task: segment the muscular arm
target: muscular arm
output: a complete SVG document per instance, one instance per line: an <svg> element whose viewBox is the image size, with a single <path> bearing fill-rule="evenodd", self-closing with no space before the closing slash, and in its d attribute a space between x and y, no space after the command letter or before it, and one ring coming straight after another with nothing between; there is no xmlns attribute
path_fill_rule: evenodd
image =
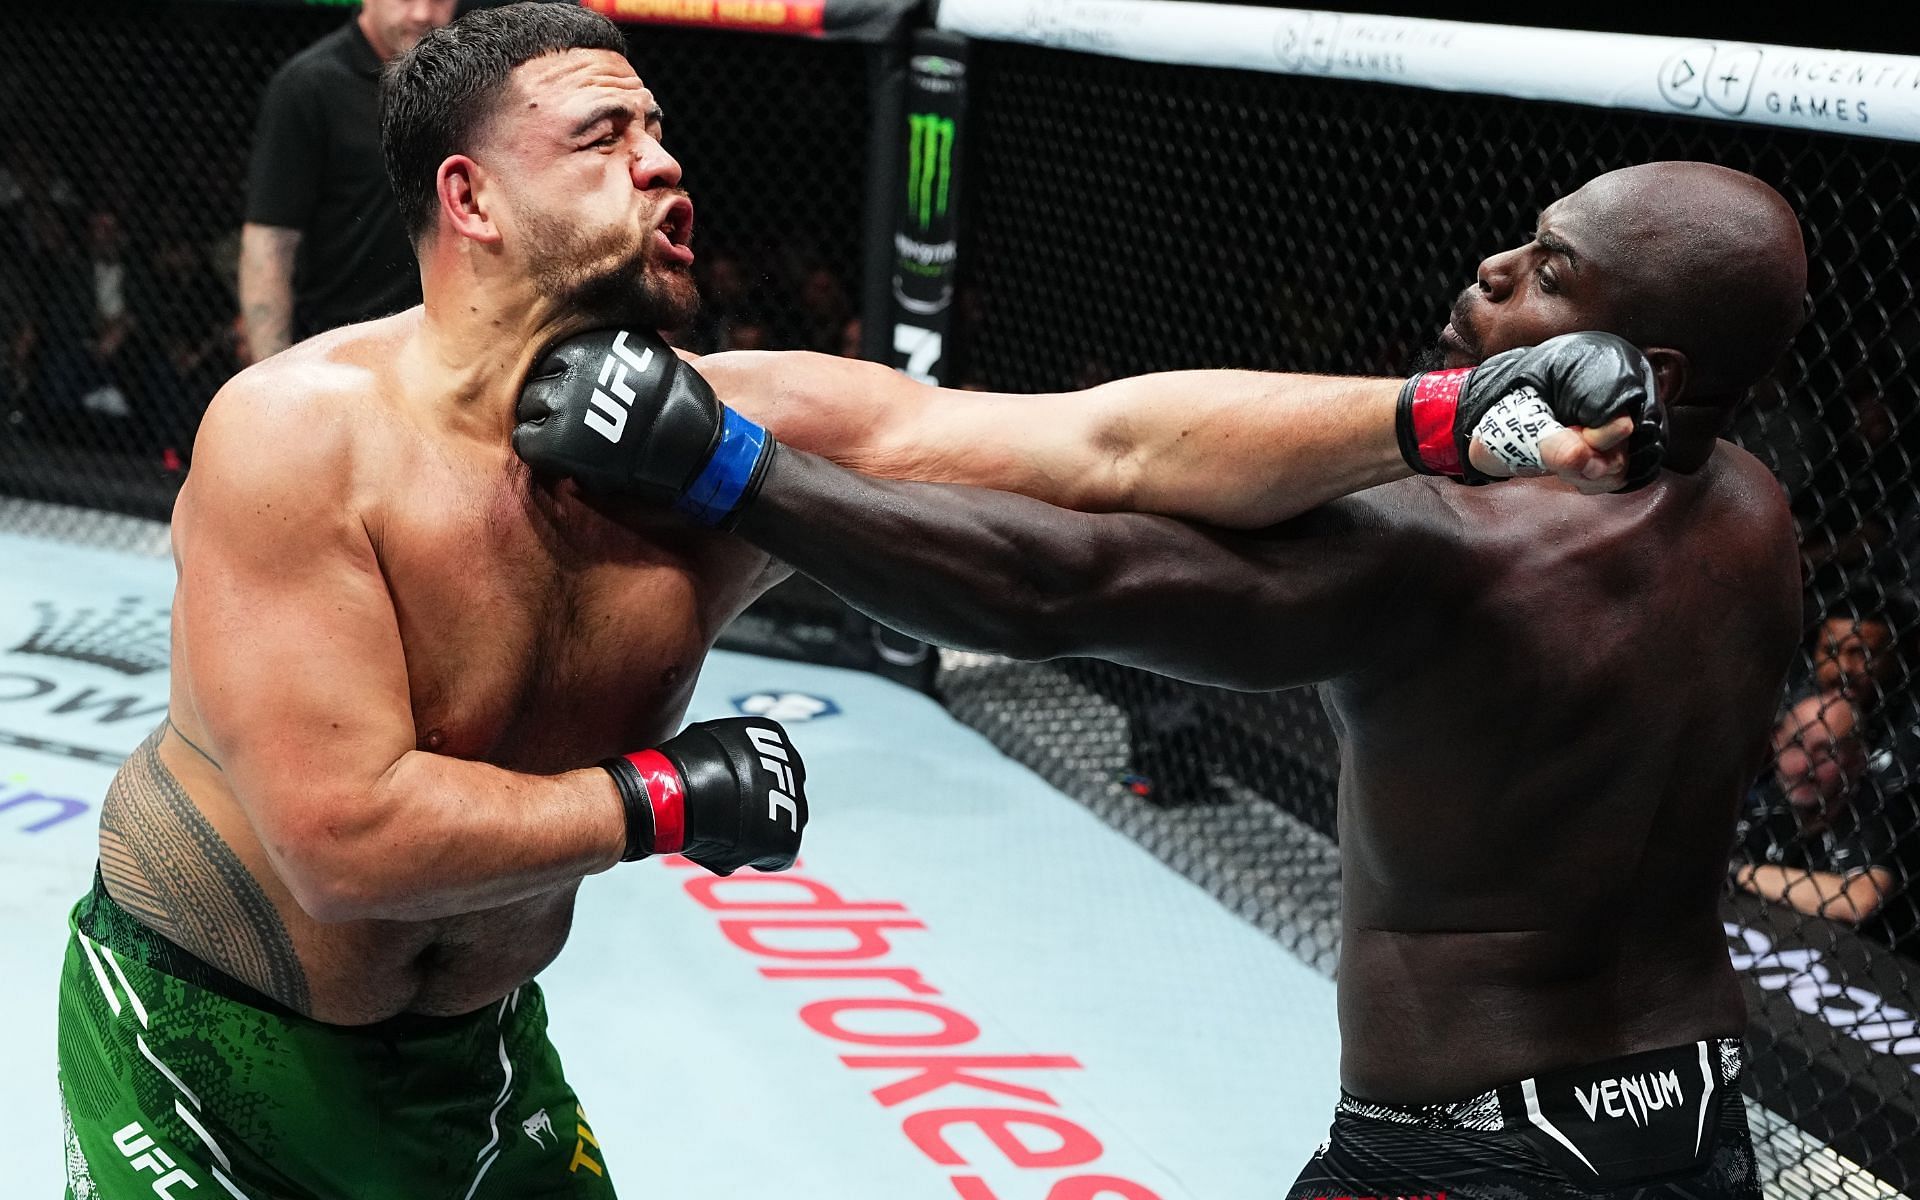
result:
<svg viewBox="0 0 1920 1200"><path fill-rule="evenodd" d="M1741 887L1772 902L1785 904L1800 913L1850 923L1860 923L1874 916L1894 891L1897 882L1892 871L1878 866L1844 875L1835 872L1791 868L1773 864L1761 864L1742 869L1735 878Z"/></svg>
<svg viewBox="0 0 1920 1200"><path fill-rule="evenodd" d="M251 223L243 225L239 277L240 302L250 361L259 362L292 345L293 281L297 252L303 236L299 229Z"/></svg>
<svg viewBox="0 0 1920 1200"><path fill-rule="evenodd" d="M1221 370L1170 372L1136 377L1069 394L1008 395L934 389L878 364L804 353L738 352L700 357L697 368L724 403L767 427L783 442L864 472L890 478L966 484L1010 491L1086 512L1148 511L1242 530L1264 528L1344 495L1413 475L1399 451L1394 420L1402 381ZM1625 436L1624 425L1611 435L1559 433L1541 443L1549 468L1573 478L1606 446ZM1476 447L1474 465L1499 474L1508 473ZM1616 475L1582 489L1607 490L1619 483ZM1624 455L1609 458L1616 470L1624 470Z"/></svg>
<svg viewBox="0 0 1920 1200"><path fill-rule="evenodd" d="M1029 659L1091 655L1198 682L1257 691L1323 679L1365 668L1399 644L1386 633L1413 623L1381 621L1405 581L1419 574L1435 541L1420 521L1399 520L1406 495L1356 497L1253 535L1205 528L1154 515L1077 513L1019 495L952 485L899 483L871 478L783 446L770 465L762 491L737 531L888 625L930 641Z"/></svg>
<svg viewBox="0 0 1920 1200"><path fill-rule="evenodd" d="M180 662L207 747L277 872L302 907L318 920L431 919L505 904L614 865L626 845L622 808L610 776L597 768L541 778L418 750L398 614L355 497L348 415L320 403L289 402L296 389L283 376L247 391L259 369L237 379L209 414L176 526Z"/></svg>
<svg viewBox="0 0 1920 1200"><path fill-rule="evenodd" d="M1401 382L1220 370L1160 373L1063 394L1009 395L930 388L882 365L813 354L738 352L701 358L698 368L724 402L766 426L783 442L862 471L892 478L957 483L1012 491L1087 512L1137 511L1163 513L1235 528L1262 528L1342 495L1411 475L1398 450L1393 423Z"/></svg>

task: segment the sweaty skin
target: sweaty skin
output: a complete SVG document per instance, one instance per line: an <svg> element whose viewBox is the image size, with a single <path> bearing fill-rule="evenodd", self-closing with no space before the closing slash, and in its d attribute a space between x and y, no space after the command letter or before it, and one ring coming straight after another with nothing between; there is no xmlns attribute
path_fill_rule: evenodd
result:
<svg viewBox="0 0 1920 1200"><path fill-rule="evenodd" d="M476 1011L534 976L564 944L580 879L615 865L627 845L621 802L599 759L656 744L678 730L704 656L721 628L782 572L742 542L662 519L615 522L582 504L571 485L537 485L509 446L517 388L542 345L611 318L581 311L580 295L615 296L644 275L662 296L693 296L681 243L692 220L652 97L619 53L570 50L516 68L509 98L473 150L440 165L434 233L420 245L425 307L307 341L237 376L210 405L171 528L177 570L169 721L118 775L104 803L100 851L108 893L148 924L209 963L296 1010L335 1024L369 1023L403 1012L446 1015Z"/></svg>
<svg viewBox="0 0 1920 1200"><path fill-rule="evenodd" d="M1421 478L1380 486L1266 528L1237 532L1141 514L1072 512L1005 491L876 480L782 446L738 531L879 619L933 642L1024 657L1096 656L1185 679L1249 690L1319 682L1342 749L1339 819L1344 935L1339 983L1344 1086L1366 1099L1412 1104L1453 1100L1540 1072L1744 1030L1744 1008L1717 914L1739 796L1758 771L1799 624L1798 564L1791 522L1778 485L1753 457L1713 436L1799 324L1806 266L1793 213L1762 183L1721 168L1679 163L1616 171L1547 209L1530 243L1485 260L1441 341L1455 365L1581 327L1621 332L1646 350L1675 423L1669 471L1637 494L1587 497L1544 479L1469 489ZM1050 499L1156 496L1164 512L1223 521L1206 495L1244 481L1234 466L1180 484L1116 491L1100 472L1137 454L1179 462L1123 440L1096 453L1045 455L1020 467ZM984 450L921 449L892 434L894 473L1002 483L1042 408L1026 423L974 428ZM1649 275L1640 265L1662 250L1682 272ZM1690 313L1710 301L1737 312L1707 320Z"/></svg>

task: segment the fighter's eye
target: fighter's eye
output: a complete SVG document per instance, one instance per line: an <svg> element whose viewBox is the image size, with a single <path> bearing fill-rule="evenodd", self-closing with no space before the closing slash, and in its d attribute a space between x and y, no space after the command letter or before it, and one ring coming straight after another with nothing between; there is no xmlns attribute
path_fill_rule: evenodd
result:
<svg viewBox="0 0 1920 1200"><path fill-rule="evenodd" d="M1542 291L1548 294L1558 293L1558 283L1550 269L1542 268L1536 274Z"/></svg>

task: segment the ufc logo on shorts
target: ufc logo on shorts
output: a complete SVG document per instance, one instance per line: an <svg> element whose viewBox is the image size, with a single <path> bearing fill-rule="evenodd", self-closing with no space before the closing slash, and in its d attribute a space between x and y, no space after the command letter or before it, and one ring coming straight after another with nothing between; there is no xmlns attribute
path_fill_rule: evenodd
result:
<svg viewBox="0 0 1920 1200"><path fill-rule="evenodd" d="M198 1182L175 1162L136 1122L124 1127L114 1134L114 1143L135 1170L151 1172L159 1177L151 1185L153 1193L169 1200L177 1200L170 1191L175 1185L184 1184L187 1190L198 1189Z"/></svg>
<svg viewBox="0 0 1920 1200"><path fill-rule="evenodd" d="M604 358L585 423L612 443L618 443L623 433L630 407L637 395L628 382L629 370L636 375L646 372L653 357L652 348L646 348L637 356L627 345L627 332L623 330L617 334L610 353Z"/></svg>
<svg viewBox="0 0 1920 1200"><path fill-rule="evenodd" d="M761 755L759 760L762 767L775 777L780 785L769 795L768 818L772 821L780 811L786 812L788 827L798 833L797 813L792 794L796 788L789 765L790 754L780 734L772 730L760 728L747 728L747 736Z"/></svg>

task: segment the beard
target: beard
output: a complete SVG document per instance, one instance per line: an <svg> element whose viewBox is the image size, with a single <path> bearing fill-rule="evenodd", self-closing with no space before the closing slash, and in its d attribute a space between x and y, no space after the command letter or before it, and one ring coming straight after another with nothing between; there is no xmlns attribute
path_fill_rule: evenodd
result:
<svg viewBox="0 0 1920 1200"><path fill-rule="evenodd" d="M654 261L652 232L637 245L619 253L588 235L555 222L535 222L536 263L535 283L568 313L594 326L613 326L667 331L687 325L699 311L699 292L689 269L679 263Z"/></svg>
<svg viewBox="0 0 1920 1200"><path fill-rule="evenodd" d="M1449 310L1448 320L1467 355L1477 363L1486 357L1473 333L1467 314L1477 287L1470 285L1460 292ZM1444 331L1437 331L1432 342L1416 353L1411 366L1411 373L1422 373L1445 368L1447 355L1456 349L1443 340Z"/></svg>

